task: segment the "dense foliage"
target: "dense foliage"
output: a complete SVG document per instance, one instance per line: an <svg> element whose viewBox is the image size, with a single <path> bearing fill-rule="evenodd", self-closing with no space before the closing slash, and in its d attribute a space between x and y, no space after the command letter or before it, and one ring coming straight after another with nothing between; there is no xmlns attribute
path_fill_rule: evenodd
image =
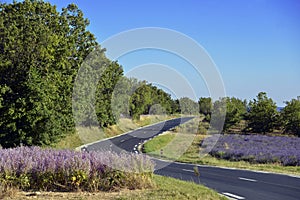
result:
<svg viewBox="0 0 300 200"><path fill-rule="evenodd" d="M0 4L0 61L0 71L1 75L0 82L1 91L0 124L0 133L1 145L5 147L16 146L22 143L26 145L48 145L60 138L69 132L73 130L73 122L72 117L71 102L73 82L77 72L83 60L97 45L95 38L86 28L89 21L83 18L83 13L73 4L63 9L61 13L56 11L56 7L48 3L36 0L32 1L27 0L22 2L15 2L11 4Z"/></svg>
<svg viewBox="0 0 300 200"><path fill-rule="evenodd" d="M253 135L236 135L232 134L230 135L222 135L210 153L212 155L216 157L233 161L241 161L239 160L247 161L253 163L276 163L281 164L285 166L300 166L300 138L296 137L275 136Z"/></svg>
<svg viewBox="0 0 300 200"><path fill-rule="evenodd" d="M247 112L247 106L246 102L234 97L229 98L228 96L226 99L225 97L226 105L226 113L224 129L225 131L227 130L231 127L239 123L245 116Z"/></svg>
<svg viewBox="0 0 300 200"><path fill-rule="evenodd" d="M289 102L286 102L287 105L286 105L282 111L282 115L281 119L284 124L284 131L287 133L291 133L300 136L300 101L295 99L293 99Z"/></svg>
<svg viewBox="0 0 300 200"><path fill-rule="evenodd" d="M249 104L248 121L249 119L248 129L252 132L263 133L272 132L278 125L278 120L279 114L277 110L277 107L274 101L270 98L268 98L265 92L261 92L257 95L257 99L252 100Z"/></svg>
<svg viewBox="0 0 300 200"><path fill-rule="evenodd" d="M233 97L227 97L211 102L211 98L200 98L198 102L200 107L200 114L205 115L204 121L210 122L210 126L217 124L225 114L225 120L223 128L223 132L229 133L238 130L242 133L249 132L263 134L269 133L275 131L275 132L291 134L300 136L300 101L295 99L285 103L287 104L280 112L278 109L275 102L270 98L269 98L265 92L260 92L257 96L257 98L249 102ZM214 119L211 119L211 114L214 113Z"/></svg>
<svg viewBox="0 0 300 200"><path fill-rule="evenodd" d="M169 114L173 113L172 109L173 101L171 98L170 94L168 94L161 89L159 89L151 84L147 84L144 82L140 82L139 85L130 98L130 111L129 109L130 114L133 118L134 119L139 119L140 115L145 114L150 114L152 110L152 114Z"/></svg>
<svg viewBox="0 0 300 200"><path fill-rule="evenodd" d="M198 102L199 106L199 113L204 115L206 121L210 121L211 114L213 106L213 103L211 98L209 97L201 97Z"/></svg>
<svg viewBox="0 0 300 200"><path fill-rule="evenodd" d="M87 191L102 191L115 190L125 187L131 189L142 188L151 185L150 177L154 168L153 162L148 158L142 155L130 154L123 154L119 155L112 152L77 152L69 150L64 150L42 149L38 147L19 147L12 149L0 149L0 184L8 186L13 186L25 190L42 190L53 191L57 190L62 191L74 191L78 190Z"/></svg>
<svg viewBox="0 0 300 200"><path fill-rule="evenodd" d="M199 113L199 107L198 103L187 97L182 97L184 98L180 98L179 101L180 106L180 110L182 114L191 115L195 115Z"/></svg>

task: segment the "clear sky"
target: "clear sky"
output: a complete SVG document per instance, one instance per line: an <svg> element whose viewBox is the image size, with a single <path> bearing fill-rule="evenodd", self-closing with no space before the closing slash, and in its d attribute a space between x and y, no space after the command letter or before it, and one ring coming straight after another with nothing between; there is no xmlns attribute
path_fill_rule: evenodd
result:
<svg viewBox="0 0 300 200"><path fill-rule="evenodd" d="M76 3L90 21L89 30L95 34L99 43L116 34L130 29L146 27L161 27L176 30L196 40L208 53L215 63L223 79L227 95L249 100L254 99L259 91L264 91L280 106L284 105L283 101L290 100L300 95L300 0L253 0L249 1L233 0L188 0L184 1L174 0L155 0L147 1L135 0L119 1L111 0L107 1L93 0L86 1L82 0L50 0L51 4L56 4L59 10L71 3ZM156 62L174 66L179 73L184 73L185 66L184 61L173 57L167 53L146 51L130 54L119 59L126 73L132 68L143 63ZM207 89L200 89L196 96L208 96ZM203 87L206 83L198 83Z"/></svg>

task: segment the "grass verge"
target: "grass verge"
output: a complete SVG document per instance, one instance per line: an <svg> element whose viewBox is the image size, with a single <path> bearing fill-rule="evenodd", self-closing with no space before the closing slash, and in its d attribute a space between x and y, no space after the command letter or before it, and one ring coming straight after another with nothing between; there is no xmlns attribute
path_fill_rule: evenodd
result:
<svg viewBox="0 0 300 200"><path fill-rule="evenodd" d="M153 180L155 185L152 189L136 190L122 190L118 192L107 192L87 193L83 192L67 193L63 193L43 192L39 193L27 192L14 191L13 196L8 197L4 197L5 200L13 199L17 200L30 199L43 199L48 200L52 199L73 200L99 200L97 199L106 200L130 200L134 199L136 200L153 199L180 200L184 199L191 200L225 200L226 198L221 196L216 192L203 186L190 182L183 181L172 178L165 177L154 175Z"/></svg>

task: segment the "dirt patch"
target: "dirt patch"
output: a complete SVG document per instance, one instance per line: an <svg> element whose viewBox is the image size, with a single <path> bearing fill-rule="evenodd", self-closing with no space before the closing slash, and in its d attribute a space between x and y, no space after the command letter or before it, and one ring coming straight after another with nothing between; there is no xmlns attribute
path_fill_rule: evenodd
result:
<svg viewBox="0 0 300 200"><path fill-rule="evenodd" d="M137 190L133 190L135 191L129 190L123 190L119 192L98 192L94 193L84 192L19 192L19 191L9 196L4 197L3 200L22 200L26 199L31 200L31 199L46 200L61 200L59 199L68 200L100 200L98 199L105 200L110 200L120 198L120 197L129 195L131 193L138 193L143 191Z"/></svg>

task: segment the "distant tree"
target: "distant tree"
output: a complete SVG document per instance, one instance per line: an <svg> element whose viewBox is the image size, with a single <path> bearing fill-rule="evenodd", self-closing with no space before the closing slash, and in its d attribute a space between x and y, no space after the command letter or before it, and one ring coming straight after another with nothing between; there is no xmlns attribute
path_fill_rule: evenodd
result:
<svg viewBox="0 0 300 200"><path fill-rule="evenodd" d="M149 110L153 102L152 100L152 96L151 87L144 82L142 82L139 87L135 90L134 94L131 96L130 103L130 114L133 119L139 119L141 114L148 114L149 112Z"/></svg>
<svg viewBox="0 0 300 200"><path fill-rule="evenodd" d="M165 114L171 114L172 112L172 103L171 95L167 93L161 89L158 88L154 86L152 86L152 87L153 105L157 104L158 105L164 110Z"/></svg>
<svg viewBox="0 0 300 200"><path fill-rule="evenodd" d="M300 101L295 99L293 99L289 102L286 102L286 106L283 108L282 113L282 118L284 129L285 132L288 133L296 134L296 135L300 136Z"/></svg>
<svg viewBox="0 0 300 200"><path fill-rule="evenodd" d="M159 109L162 109L165 114L171 114L172 112L172 108L173 102L171 98L170 94L168 94L161 89L159 89L151 84L147 84L144 80L143 82L140 82L137 88L131 96L130 101L130 114L133 118L134 119L139 119L140 115L145 114L150 114L151 108L153 105L157 105L153 108L158 109L158 104L161 108Z"/></svg>
<svg viewBox="0 0 300 200"><path fill-rule="evenodd" d="M159 104L155 104L151 106L149 112L150 115L165 115L166 113L165 109Z"/></svg>
<svg viewBox="0 0 300 200"><path fill-rule="evenodd" d="M198 112L199 114L199 107L198 103L187 97L184 97L179 99L180 105L180 109L182 114L193 115L197 114Z"/></svg>
<svg viewBox="0 0 300 200"><path fill-rule="evenodd" d="M128 78L124 76L119 78L119 80L115 86L113 93L112 100L112 110L116 120L118 121L121 116L126 117L130 117L130 103L131 95L133 95L135 91L139 86L139 84L140 84L138 80L134 78Z"/></svg>
<svg viewBox="0 0 300 200"><path fill-rule="evenodd" d="M265 92L261 92L257 95L257 99L250 101L249 106L248 119L249 121L247 129L248 130L252 132L261 133L265 133L273 131L274 128L278 126L278 120L279 112L278 114L276 103L270 98L268 98L266 93Z"/></svg>
<svg viewBox="0 0 300 200"><path fill-rule="evenodd" d="M171 105L172 112L170 113L174 114L179 113L181 112L180 107L180 103L178 99L174 99L176 100L172 100Z"/></svg>
<svg viewBox="0 0 300 200"><path fill-rule="evenodd" d="M226 98L222 98L218 100L217 99L214 103L213 101L213 106L211 111L211 115L210 124L211 128L216 130L221 131L223 130L225 120L226 112Z"/></svg>
<svg viewBox="0 0 300 200"><path fill-rule="evenodd" d="M205 98L207 97L201 97L198 102L199 106L199 113L204 115L206 121L210 121L211 111L213 107L212 99L209 97Z"/></svg>
<svg viewBox="0 0 300 200"><path fill-rule="evenodd" d="M247 111L247 106L245 103L245 101L243 101L234 97L229 98L228 96L226 99L226 113L225 122L223 130L225 131L229 129L231 127L239 123L244 117Z"/></svg>

